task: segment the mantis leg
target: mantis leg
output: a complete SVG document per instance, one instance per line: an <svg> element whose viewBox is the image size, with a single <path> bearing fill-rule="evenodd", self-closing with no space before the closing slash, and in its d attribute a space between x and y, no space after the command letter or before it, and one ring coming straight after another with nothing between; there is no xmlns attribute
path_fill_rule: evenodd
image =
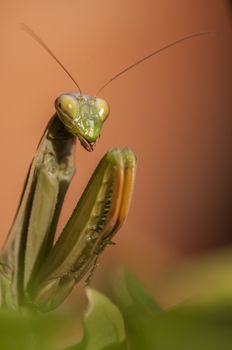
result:
<svg viewBox="0 0 232 350"><path fill-rule="evenodd" d="M74 160L74 151L76 138L66 131L63 125L55 115L50 121L39 144L36 154L31 164L25 184L18 209L7 239L0 256L2 289L2 303L9 307L17 307L22 302L24 289L38 269L42 261L52 248L54 236L60 212L66 191L75 171Z"/></svg>
<svg viewBox="0 0 232 350"><path fill-rule="evenodd" d="M0 255L2 304L8 307L32 306L44 311L48 311L58 306L70 292L75 284L87 274L92 271L100 254L111 241L113 236L123 224L129 207L134 181L136 161L133 151L126 149L114 149L107 152L98 165L74 211L55 245L53 246L54 235L66 191L75 171L74 160L75 137L66 131L63 125L55 115L51 120L42 138L30 168L16 216L5 245Z"/></svg>
<svg viewBox="0 0 232 350"><path fill-rule="evenodd" d="M35 281L34 287L31 291L32 302L41 308L46 311L50 310L58 306L72 289L75 284L92 269L95 264L97 259L106 246L111 243L112 236L116 233L123 223L127 215L134 183L136 160L133 152L128 149L114 149L107 152L97 167L73 213L55 245L43 263Z"/></svg>

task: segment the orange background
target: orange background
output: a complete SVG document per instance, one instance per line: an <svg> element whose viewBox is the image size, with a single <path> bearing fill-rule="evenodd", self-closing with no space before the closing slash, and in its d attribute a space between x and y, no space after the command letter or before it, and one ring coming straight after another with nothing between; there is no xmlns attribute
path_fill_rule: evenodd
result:
<svg viewBox="0 0 232 350"><path fill-rule="evenodd" d="M111 114L105 126L95 152L88 153L78 145L77 152L77 173L67 196L60 226L66 221L98 161L108 148L130 146L138 155L138 170L132 206L127 222L116 238L117 246L107 248L95 278L99 278L114 265L122 265L136 272L145 283L168 266L181 258L200 251L231 242L232 162L232 122L231 118L232 102L232 36L227 5L226 1L218 0L140 0L52 1L0 0L0 13L1 127L0 149L1 165L1 197L0 208L1 242L5 238L16 209L27 170L47 121L54 112L54 100L59 94L75 90L75 86L60 68L36 42L20 29L20 23L25 23L38 33L78 81L85 93L94 94L103 83L126 66L166 44L190 33L201 31L213 31L210 35L196 38L172 48L130 71L107 87L101 94L111 105Z"/></svg>

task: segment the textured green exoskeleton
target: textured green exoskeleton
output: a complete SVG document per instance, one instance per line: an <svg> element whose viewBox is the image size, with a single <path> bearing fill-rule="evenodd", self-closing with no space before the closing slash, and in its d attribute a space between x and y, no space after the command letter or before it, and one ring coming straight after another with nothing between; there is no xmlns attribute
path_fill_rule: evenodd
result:
<svg viewBox="0 0 232 350"><path fill-rule="evenodd" d="M34 302L44 309L50 309L56 307L66 296L77 282L89 271L95 266L98 256L111 241L113 236L121 226L125 219L129 207L134 180L136 162L135 157L132 151L128 149L114 149L107 152L100 162L67 224L51 252L44 261L33 287L32 294Z"/></svg>
<svg viewBox="0 0 232 350"><path fill-rule="evenodd" d="M66 94L62 95L56 99L55 104L56 109L58 115L60 119L64 124L66 128L72 135L77 136L84 147L89 151L93 150L93 147L100 134L101 129L103 124L109 113L109 107L106 101L102 99L93 97L88 95L84 95L79 93L73 93L71 94Z"/></svg>
<svg viewBox="0 0 232 350"><path fill-rule="evenodd" d="M129 205L134 181L135 165L135 156L129 149L115 150L109 151L99 164L72 215L55 245L53 243L58 220L65 194L75 171L74 158L75 142L77 137L88 151L92 151L95 144L100 135L101 129L109 113L109 108L106 102L102 99L74 93L61 95L55 102L56 114L48 124L31 165L29 171L15 219L0 257L1 277L1 293L2 305L15 308L26 305L30 305L45 311L52 309L60 304L76 283L93 268L99 255L124 221Z"/></svg>

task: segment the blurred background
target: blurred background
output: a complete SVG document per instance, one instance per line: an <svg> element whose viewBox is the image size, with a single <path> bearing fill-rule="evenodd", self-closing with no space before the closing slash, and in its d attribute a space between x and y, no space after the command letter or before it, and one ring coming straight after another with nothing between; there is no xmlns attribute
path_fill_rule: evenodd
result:
<svg viewBox="0 0 232 350"><path fill-rule="evenodd" d="M232 240L231 229L232 179L232 118L232 35L229 8L229 2L220 0L165 0L119 0L115 1L99 0L85 2L78 0L62 1L0 0L0 13L1 135L0 142L1 176L1 199L0 206L1 244L5 239L15 213L26 174L40 138L49 119L54 114L54 100L59 94L76 90L74 84L49 55L20 28L20 23L26 23L40 36L74 76L85 93L94 94L102 84L123 68L164 45L189 34L209 30L212 34L195 38L171 48L125 74L103 90L101 96L110 103L111 115L104 127L102 135L94 152L88 153L78 145L77 150L77 172L67 195L59 228L66 222L97 163L108 148L129 146L134 150L138 157L138 167L135 191L128 220L115 239L117 245L106 249L91 283L98 286L113 275L114 271L120 266L135 273L150 290L164 303L171 298L172 289L155 288L154 281L173 265L205 252L229 245Z"/></svg>

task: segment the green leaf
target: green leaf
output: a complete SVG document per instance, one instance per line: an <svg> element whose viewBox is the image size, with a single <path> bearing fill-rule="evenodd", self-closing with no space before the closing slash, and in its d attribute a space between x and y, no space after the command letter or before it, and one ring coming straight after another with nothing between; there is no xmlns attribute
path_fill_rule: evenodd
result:
<svg viewBox="0 0 232 350"><path fill-rule="evenodd" d="M116 296L117 304L122 312L124 319L128 337L131 345L131 349L136 350L155 350L156 338L153 325L157 319L163 312L159 305L154 301L135 278L130 273L125 273L123 279L115 286L114 291Z"/></svg>
<svg viewBox="0 0 232 350"><path fill-rule="evenodd" d="M26 350L55 350L58 348L55 344L56 335L60 333L61 328L63 328L67 322L67 317L64 318L57 315L36 315L30 314L25 310L24 314L7 310L0 310L0 349L5 350L15 350L19 349Z"/></svg>
<svg viewBox="0 0 232 350"><path fill-rule="evenodd" d="M118 309L108 298L96 291L88 288L87 292L89 300L89 309L86 315L84 323L84 336L81 343L77 345L70 348L70 350L126 350L125 339L126 339L125 335L124 324L122 316Z"/></svg>
<svg viewBox="0 0 232 350"><path fill-rule="evenodd" d="M208 349L213 350L229 350L232 346L232 299L229 295L231 291L229 287L227 292L215 294L212 298L212 291L209 291L208 296L200 297L186 303L179 305L174 309L166 311L161 310L139 284L131 275L126 274L123 288L120 288L120 293L116 293L119 307L123 314L128 337L131 349L136 350L204 350ZM117 284L117 292L119 286Z"/></svg>
<svg viewBox="0 0 232 350"><path fill-rule="evenodd" d="M124 273L125 279L125 283L132 302L132 304L140 305L140 307L144 309L148 314L152 314L154 316L163 312L162 308L160 307L148 293L141 284L137 281L133 275L129 273Z"/></svg>
<svg viewBox="0 0 232 350"><path fill-rule="evenodd" d="M194 309L185 305L177 308L161 315L161 317L153 323L149 330L155 332L155 338L154 349L161 350L166 350L170 349L175 350L203 350L207 349L214 350L227 350L231 349L232 343L232 318L231 313L229 314L224 307L219 311L218 307L215 313L211 306L208 310L205 306L202 309L196 305ZM222 318L223 312L222 312L224 308L224 315Z"/></svg>

